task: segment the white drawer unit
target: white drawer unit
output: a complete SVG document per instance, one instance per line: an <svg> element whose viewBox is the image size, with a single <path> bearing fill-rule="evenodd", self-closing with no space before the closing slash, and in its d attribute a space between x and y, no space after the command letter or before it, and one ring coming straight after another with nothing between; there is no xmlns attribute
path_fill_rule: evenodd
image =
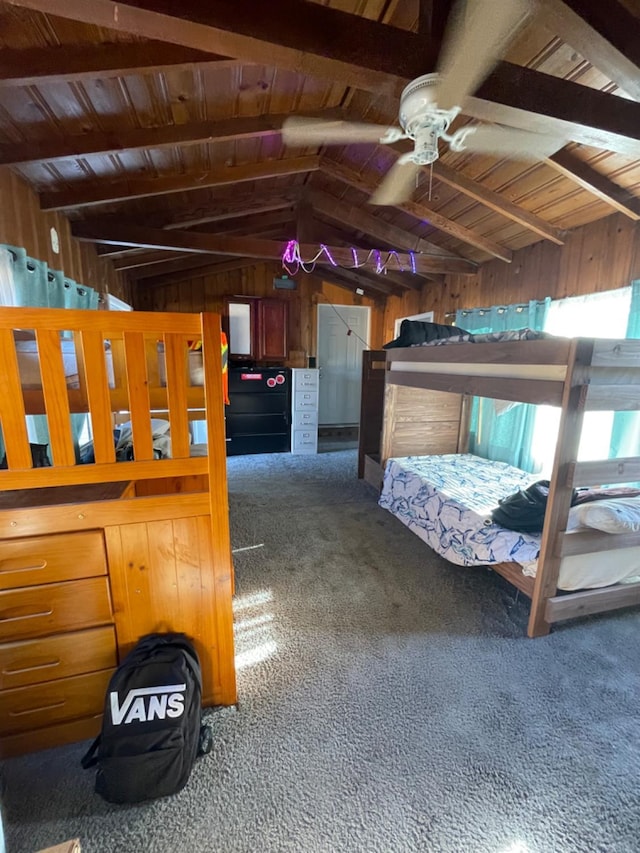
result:
<svg viewBox="0 0 640 853"><path fill-rule="evenodd" d="M318 390L318 369L293 369L293 384L294 390Z"/></svg>
<svg viewBox="0 0 640 853"><path fill-rule="evenodd" d="M292 417L291 440L291 452L295 454L310 453L317 453L318 433L318 394L319 370L311 368L307 369L295 368L292 372Z"/></svg>

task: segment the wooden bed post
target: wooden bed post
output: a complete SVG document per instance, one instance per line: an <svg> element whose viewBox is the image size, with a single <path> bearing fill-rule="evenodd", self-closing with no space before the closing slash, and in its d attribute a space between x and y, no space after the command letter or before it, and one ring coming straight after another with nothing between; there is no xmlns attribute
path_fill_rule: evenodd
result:
<svg viewBox="0 0 640 853"><path fill-rule="evenodd" d="M211 545L214 582L213 601L217 647L211 650L217 659L216 683L220 690L220 704L234 704L237 700L234 651L233 618L231 603L233 591L233 567L230 540L228 498L224 436L224 409L222 383L221 342L221 327L219 314L201 314L204 366L205 397L207 413L210 515L212 536Z"/></svg>
<svg viewBox="0 0 640 853"><path fill-rule="evenodd" d="M542 539L528 626L528 636L532 638L547 635L550 630L550 623L546 621L546 601L557 593L561 558L558 547L558 533L565 530L572 498L573 474L578 453L588 385L580 383L580 372L585 373L592 360L593 341L579 338L571 342L562 398L562 410L552 476L545 517Z"/></svg>

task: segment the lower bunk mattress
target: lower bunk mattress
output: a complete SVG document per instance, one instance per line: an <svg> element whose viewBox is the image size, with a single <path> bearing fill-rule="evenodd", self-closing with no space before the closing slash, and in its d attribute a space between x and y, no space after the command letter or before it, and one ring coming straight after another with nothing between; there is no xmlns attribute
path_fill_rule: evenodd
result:
<svg viewBox="0 0 640 853"><path fill-rule="evenodd" d="M465 566L488 566L502 562L519 563L525 575L535 577L541 536L507 529L494 523L491 518L491 510L498 505L499 500L535 482L540 476L523 471L506 463L491 461L469 454L451 454L438 456L415 456L389 459L386 465L379 505L392 513L435 551L454 564ZM560 589L572 590L605 586L625 580L637 579L640 574L640 548L617 550L612 542L612 551L566 558L562 563L558 585Z"/></svg>

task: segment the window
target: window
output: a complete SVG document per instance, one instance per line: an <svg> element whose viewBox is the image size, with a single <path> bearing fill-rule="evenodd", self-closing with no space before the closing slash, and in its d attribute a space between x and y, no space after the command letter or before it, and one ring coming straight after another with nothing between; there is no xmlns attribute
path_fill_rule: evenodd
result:
<svg viewBox="0 0 640 853"><path fill-rule="evenodd" d="M625 338L631 302L631 287L606 292L552 301L544 325L544 331L558 336L577 337ZM554 444L549 438L557 435L561 410L555 407L537 406L531 451L532 456L542 475L548 478L553 464ZM606 459L609 455L614 412L587 412L584 418L578 460L589 460Z"/></svg>

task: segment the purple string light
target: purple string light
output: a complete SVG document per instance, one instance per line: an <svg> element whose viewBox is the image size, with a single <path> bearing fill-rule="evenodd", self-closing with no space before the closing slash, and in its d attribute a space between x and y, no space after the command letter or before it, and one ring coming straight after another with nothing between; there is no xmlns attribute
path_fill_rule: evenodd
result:
<svg viewBox="0 0 640 853"><path fill-rule="evenodd" d="M282 266L290 275L294 275L301 269L308 273L313 272L320 258L324 254L331 266L336 267L340 266L331 253L330 248L325 244L320 244L319 249L316 256L305 262L302 258L298 241L289 239L282 256ZM401 262L399 253L395 250L389 250L386 254L386 258L383 262L383 253L377 249L369 250L365 259L361 260L355 247L351 247L351 251L353 262L352 266L347 268L357 269L363 267L373 259L376 273L381 274L386 273L392 260L401 272L409 269ZM410 267L413 274L417 272L415 252L409 251Z"/></svg>

